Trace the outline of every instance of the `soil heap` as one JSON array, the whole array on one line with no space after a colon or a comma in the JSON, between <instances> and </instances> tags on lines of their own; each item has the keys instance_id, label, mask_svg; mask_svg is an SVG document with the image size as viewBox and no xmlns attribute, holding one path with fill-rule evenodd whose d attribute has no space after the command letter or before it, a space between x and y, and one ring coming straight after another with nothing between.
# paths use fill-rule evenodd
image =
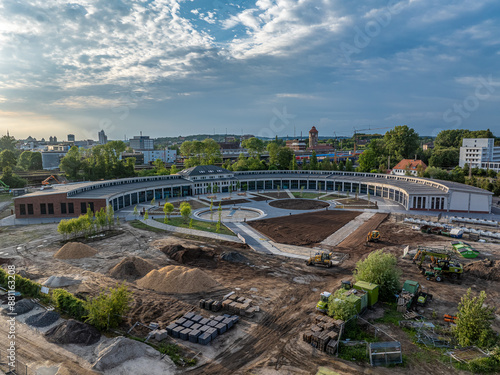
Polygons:
<instances>
[{"instance_id":1,"label":"soil heap","mask_svg":"<svg viewBox=\"0 0 500 375\"><path fill-rule=\"evenodd\" d=\"M487 280L500 281L500 260L493 260L485 259L480 261L476 261L465 265L463 270L470 275L483 279Z\"/></svg>"},{"instance_id":2,"label":"soil heap","mask_svg":"<svg viewBox=\"0 0 500 375\"><path fill-rule=\"evenodd\" d=\"M45 334L47 341L58 344L76 344L91 345L97 343L101 336L98 330L92 326L70 319L48 330Z\"/></svg>"},{"instance_id":3,"label":"soil heap","mask_svg":"<svg viewBox=\"0 0 500 375\"><path fill-rule=\"evenodd\" d=\"M145 276L151 271L156 268L153 264L139 257L131 256L123 259L117 264L112 268L110 269L109 274L112 277L117 279L130 281L134 281Z\"/></svg>"},{"instance_id":4,"label":"soil heap","mask_svg":"<svg viewBox=\"0 0 500 375\"><path fill-rule=\"evenodd\" d=\"M161 354L146 344L120 336L122 337L117 337L108 342L100 344L96 349L97 359L92 368L98 371L105 371L116 367L122 364L123 362L136 359L145 356L158 358Z\"/></svg>"},{"instance_id":5,"label":"soil heap","mask_svg":"<svg viewBox=\"0 0 500 375\"><path fill-rule=\"evenodd\" d=\"M162 247L160 250L170 258L180 263L185 264L202 267L207 267L214 268L217 264L217 254L215 250L210 248L200 246L196 244L184 243L171 243Z\"/></svg>"},{"instance_id":6,"label":"soil heap","mask_svg":"<svg viewBox=\"0 0 500 375\"><path fill-rule=\"evenodd\" d=\"M54 257L58 259L80 259L89 257L93 256L99 252L88 245L82 243L76 242L68 242L55 253Z\"/></svg>"},{"instance_id":7,"label":"soil heap","mask_svg":"<svg viewBox=\"0 0 500 375\"><path fill-rule=\"evenodd\" d=\"M138 285L144 288L150 289L161 292L172 293L196 293L211 290L221 285L220 284L203 271L194 267L193 269L181 266L167 266L158 270L154 270L150 272L143 278L137 281Z\"/></svg>"},{"instance_id":8,"label":"soil heap","mask_svg":"<svg viewBox=\"0 0 500 375\"><path fill-rule=\"evenodd\" d=\"M244 263L248 263L250 261L246 257L238 252L234 251L229 251L227 252L223 252L221 255L221 259L230 262Z\"/></svg>"}]
</instances>

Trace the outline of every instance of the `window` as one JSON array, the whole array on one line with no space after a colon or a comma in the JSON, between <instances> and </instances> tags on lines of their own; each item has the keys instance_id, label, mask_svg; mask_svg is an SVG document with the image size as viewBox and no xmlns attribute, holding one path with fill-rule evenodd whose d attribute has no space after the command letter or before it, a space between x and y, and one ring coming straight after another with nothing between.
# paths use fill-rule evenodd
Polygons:
<instances>
[{"instance_id":1,"label":"window","mask_svg":"<svg viewBox=\"0 0 500 375\"><path fill-rule=\"evenodd\" d=\"M94 202L89 202L88 205L91 211L94 211Z\"/></svg>"},{"instance_id":2,"label":"window","mask_svg":"<svg viewBox=\"0 0 500 375\"><path fill-rule=\"evenodd\" d=\"M46 210L46 204L42 203L41 205L40 203L40 211L42 215L46 214L47 213Z\"/></svg>"},{"instance_id":3,"label":"window","mask_svg":"<svg viewBox=\"0 0 500 375\"><path fill-rule=\"evenodd\" d=\"M22 204L19 206L20 210L20 215L26 215L26 208L25 204Z\"/></svg>"},{"instance_id":4,"label":"window","mask_svg":"<svg viewBox=\"0 0 500 375\"><path fill-rule=\"evenodd\" d=\"M74 204L72 203L68 203L68 212L69 214L73 214L74 212Z\"/></svg>"},{"instance_id":5,"label":"window","mask_svg":"<svg viewBox=\"0 0 500 375\"><path fill-rule=\"evenodd\" d=\"M48 203L48 214L50 215L54 215L54 207L53 203Z\"/></svg>"},{"instance_id":6,"label":"window","mask_svg":"<svg viewBox=\"0 0 500 375\"><path fill-rule=\"evenodd\" d=\"M33 215L34 213L33 204L29 204L27 205L28 211L28 215Z\"/></svg>"},{"instance_id":7,"label":"window","mask_svg":"<svg viewBox=\"0 0 500 375\"><path fill-rule=\"evenodd\" d=\"M86 202L81 202L81 214L86 214L87 212L87 206Z\"/></svg>"},{"instance_id":8,"label":"window","mask_svg":"<svg viewBox=\"0 0 500 375\"><path fill-rule=\"evenodd\" d=\"M67 208L66 203L61 203L61 214L66 214L67 212Z\"/></svg>"}]
</instances>

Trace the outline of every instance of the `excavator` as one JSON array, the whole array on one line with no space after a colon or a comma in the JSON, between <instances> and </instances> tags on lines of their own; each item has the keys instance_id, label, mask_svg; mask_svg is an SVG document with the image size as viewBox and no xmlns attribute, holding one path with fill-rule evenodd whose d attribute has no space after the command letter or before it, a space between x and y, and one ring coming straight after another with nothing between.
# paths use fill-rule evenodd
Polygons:
<instances>
[{"instance_id":1,"label":"excavator","mask_svg":"<svg viewBox=\"0 0 500 375\"><path fill-rule=\"evenodd\" d=\"M367 242L378 242L380 239L380 233L378 230L375 230L368 232L367 237Z\"/></svg>"},{"instance_id":2,"label":"excavator","mask_svg":"<svg viewBox=\"0 0 500 375\"><path fill-rule=\"evenodd\" d=\"M306 259L306 264L309 266L324 266L329 268L333 265L332 261L333 257L333 253L319 252L312 256L307 260Z\"/></svg>"},{"instance_id":3,"label":"excavator","mask_svg":"<svg viewBox=\"0 0 500 375\"><path fill-rule=\"evenodd\" d=\"M51 175L41 182L42 185L50 185L50 182L48 182L52 179L56 181L55 182L58 184L60 184L59 180L53 175Z\"/></svg>"},{"instance_id":4,"label":"excavator","mask_svg":"<svg viewBox=\"0 0 500 375\"><path fill-rule=\"evenodd\" d=\"M440 283L445 277L454 278L460 278L463 273L463 265L457 261L451 259L451 255L447 252L439 249L428 249L419 247L417 252L412 261L416 263L422 275L426 276L426 280L434 280ZM426 271L422 264L425 261L426 257L430 257L431 263L429 265L430 271Z\"/></svg>"}]
</instances>

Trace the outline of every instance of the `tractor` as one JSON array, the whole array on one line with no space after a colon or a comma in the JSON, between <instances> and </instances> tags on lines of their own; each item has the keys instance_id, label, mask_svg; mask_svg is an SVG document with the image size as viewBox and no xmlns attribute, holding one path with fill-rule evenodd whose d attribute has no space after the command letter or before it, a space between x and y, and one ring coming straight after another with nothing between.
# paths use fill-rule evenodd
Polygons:
<instances>
[{"instance_id":1,"label":"tractor","mask_svg":"<svg viewBox=\"0 0 500 375\"><path fill-rule=\"evenodd\" d=\"M306 259L306 264L309 266L324 266L329 268L333 265L332 261L333 257L333 255L330 251L330 253L323 252L319 252L312 256L307 260Z\"/></svg>"},{"instance_id":2,"label":"tractor","mask_svg":"<svg viewBox=\"0 0 500 375\"><path fill-rule=\"evenodd\" d=\"M367 237L367 242L378 242L380 239L380 233L378 230L375 230L368 232Z\"/></svg>"},{"instance_id":3,"label":"tractor","mask_svg":"<svg viewBox=\"0 0 500 375\"><path fill-rule=\"evenodd\" d=\"M329 298L331 295L331 293L325 291L320 294L320 299L317 304L316 307L317 310L321 312L326 314L328 311L328 304Z\"/></svg>"},{"instance_id":4,"label":"tractor","mask_svg":"<svg viewBox=\"0 0 500 375\"><path fill-rule=\"evenodd\" d=\"M454 278L460 278L463 272L463 265L457 261L452 260L450 254L449 254L438 249L428 249L420 248L413 259L413 263L417 263L417 266L420 270L421 274L425 276L427 280L434 280L441 283L445 277ZM431 261L429 265L430 271L426 271L423 265L424 260L429 257Z\"/></svg>"}]
</instances>

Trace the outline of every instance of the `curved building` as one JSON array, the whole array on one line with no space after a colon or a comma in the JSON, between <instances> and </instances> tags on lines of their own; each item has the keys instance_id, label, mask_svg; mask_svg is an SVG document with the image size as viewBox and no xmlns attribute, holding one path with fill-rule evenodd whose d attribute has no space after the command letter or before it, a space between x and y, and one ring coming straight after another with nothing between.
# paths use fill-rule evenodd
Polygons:
<instances>
[{"instance_id":1,"label":"curved building","mask_svg":"<svg viewBox=\"0 0 500 375\"><path fill-rule=\"evenodd\" d=\"M217 166L210 165L188 168L175 175L128 178L104 181L78 183L59 185L15 198L15 210L16 218L51 217L74 217L87 212L87 207L95 211L110 204L116 210L142 203L173 197L181 197L205 194L211 192L248 191L282 189L298 190L302 189L328 192L341 191L384 198L398 203L407 210L446 212L491 213L492 193L482 189L454 182L412 177L355 172L294 170L268 170L233 172Z\"/></svg>"}]
</instances>

